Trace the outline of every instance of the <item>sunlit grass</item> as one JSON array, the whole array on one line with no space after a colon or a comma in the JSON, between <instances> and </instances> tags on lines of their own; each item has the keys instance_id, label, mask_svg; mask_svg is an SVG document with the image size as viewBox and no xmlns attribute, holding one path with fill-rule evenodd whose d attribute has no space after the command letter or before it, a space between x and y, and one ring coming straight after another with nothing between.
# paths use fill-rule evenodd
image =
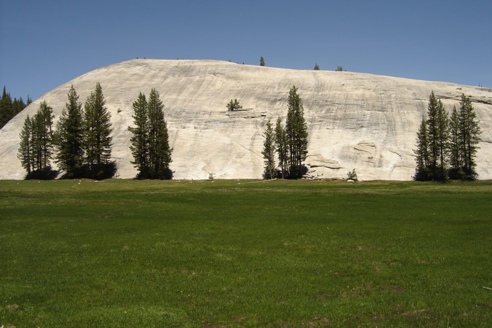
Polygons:
<instances>
[{"instance_id":1,"label":"sunlit grass","mask_svg":"<svg viewBox=\"0 0 492 328\"><path fill-rule=\"evenodd\" d=\"M480 181L472 183L432 184L408 182L378 182L356 183L313 181L140 181L108 180L99 182L75 181L0 181L0 326L82 327L119 326L162 327L228 327L373 326L489 326L492 322L492 292L484 287L492 287L492 216L491 211L492 183Z\"/></svg>"}]
</instances>

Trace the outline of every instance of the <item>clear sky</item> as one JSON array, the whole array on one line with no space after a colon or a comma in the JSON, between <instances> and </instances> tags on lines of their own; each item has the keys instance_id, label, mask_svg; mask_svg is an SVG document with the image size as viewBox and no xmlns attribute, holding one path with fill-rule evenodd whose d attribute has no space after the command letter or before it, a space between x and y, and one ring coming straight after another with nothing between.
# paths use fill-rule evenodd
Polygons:
<instances>
[{"instance_id":1,"label":"clear sky","mask_svg":"<svg viewBox=\"0 0 492 328\"><path fill-rule=\"evenodd\" d=\"M316 63L324 70L335 70L339 65L350 71L437 81L444 81L492 88L492 0L486 0L286 0L132 0L0 0L0 87L6 86L12 96L35 99L54 88L80 75L104 66L135 58L176 59L215 59L257 65L261 55L265 58L266 66L301 69L312 69Z\"/></svg>"}]
</instances>

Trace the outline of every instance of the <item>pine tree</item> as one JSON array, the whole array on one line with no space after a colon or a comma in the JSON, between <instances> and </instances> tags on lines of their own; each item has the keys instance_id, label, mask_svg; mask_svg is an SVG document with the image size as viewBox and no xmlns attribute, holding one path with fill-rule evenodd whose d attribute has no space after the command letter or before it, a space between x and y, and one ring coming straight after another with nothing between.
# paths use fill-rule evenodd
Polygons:
<instances>
[{"instance_id":1,"label":"pine tree","mask_svg":"<svg viewBox=\"0 0 492 328\"><path fill-rule=\"evenodd\" d=\"M28 105L32 102L29 97L26 105L23 100L21 96L18 100L17 98L12 98L8 92L6 91L6 87L4 86L2 94L0 98L0 129L11 120L15 116L19 113Z\"/></svg>"},{"instance_id":2,"label":"pine tree","mask_svg":"<svg viewBox=\"0 0 492 328\"><path fill-rule=\"evenodd\" d=\"M35 178L44 179L54 177L51 168L51 161L53 149L53 131L52 127L54 118L52 108L42 101L39 109L32 119L27 116L20 134L20 145L18 153L18 157L23 167L27 172L26 179Z\"/></svg>"},{"instance_id":3,"label":"pine tree","mask_svg":"<svg viewBox=\"0 0 492 328\"><path fill-rule=\"evenodd\" d=\"M55 135L56 135L57 152L56 161L58 165L65 173L65 178L75 178L80 177L83 161L83 149L82 145L83 139L83 117L82 104L78 101L79 97L72 85L68 93L68 100L58 122Z\"/></svg>"},{"instance_id":4,"label":"pine tree","mask_svg":"<svg viewBox=\"0 0 492 328\"><path fill-rule=\"evenodd\" d=\"M278 157L279 164L281 177L284 178L287 176L288 158L288 152L287 137L285 128L282 124L280 116L277 120L275 130L275 147Z\"/></svg>"},{"instance_id":5,"label":"pine tree","mask_svg":"<svg viewBox=\"0 0 492 328\"><path fill-rule=\"evenodd\" d=\"M131 162L138 171L137 178L143 179L149 177L149 120L147 108L147 101L144 94L140 93L137 99L133 104L134 114L133 116L135 127L130 127L128 128L132 135L130 140L131 144L130 149L135 160Z\"/></svg>"},{"instance_id":6,"label":"pine tree","mask_svg":"<svg viewBox=\"0 0 492 328\"><path fill-rule=\"evenodd\" d=\"M260 58L260 66L265 66L265 61L262 55Z\"/></svg>"},{"instance_id":7,"label":"pine tree","mask_svg":"<svg viewBox=\"0 0 492 328\"><path fill-rule=\"evenodd\" d=\"M449 119L447 114L441 101L436 99L434 92L431 92L429 99L428 111L427 114L428 118L426 122L427 128L427 135L429 160L428 167L433 180L442 181L446 180L446 169L447 147L449 136Z\"/></svg>"},{"instance_id":8,"label":"pine tree","mask_svg":"<svg viewBox=\"0 0 492 328\"><path fill-rule=\"evenodd\" d=\"M32 149L32 144L31 146L32 138L32 121L28 115L24 121L24 125L20 133L20 144L18 153L18 157L21 162L22 167L27 171L27 175L30 175L33 170Z\"/></svg>"},{"instance_id":9,"label":"pine tree","mask_svg":"<svg viewBox=\"0 0 492 328\"><path fill-rule=\"evenodd\" d=\"M15 98L14 99L12 103L11 111L11 115L10 119L14 117L19 113L27 106L24 102L21 96L19 99Z\"/></svg>"},{"instance_id":10,"label":"pine tree","mask_svg":"<svg viewBox=\"0 0 492 328\"><path fill-rule=\"evenodd\" d=\"M264 175L265 179L271 179L275 178L276 174L275 155L276 150L275 143L275 134L270 120L269 119L266 125L266 129L264 135L265 139L262 154L265 160L265 168Z\"/></svg>"},{"instance_id":11,"label":"pine tree","mask_svg":"<svg viewBox=\"0 0 492 328\"><path fill-rule=\"evenodd\" d=\"M314 70L320 70L320 68L318 64L316 63L315 62Z\"/></svg>"},{"instance_id":12,"label":"pine tree","mask_svg":"<svg viewBox=\"0 0 492 328\"><path fill-rule=\"evenodd\" d=\"M12 112L12 104L13 102L11 97L9 93L7 93L5 85L0 100L0 128L1 128L13 117Z\"/></svg>"},{"instance_id":13,"label":"pine tree","mask_svg":"<svg viewBox=\"0 0 492 328\"><path fill-rule=\"evenodd\" d=\"M443 181L447 179L446 173L449 143L449 117L445 109L441 100L438 100L437 122L438 132L437 138L438 154L438 161L437 174L438 180Z\"/></svg>"},{"instance_id":14,"label":"pine tree","mask_svg":"<svg viewBox=\"0 0 492 328\"><path fill-rule=\"evenodd\" d=\"M430 179L428 166L429 164L428 146L426 122L423 116L422 118L419 130L417 133L417 148L414 152L416 159L416 171L414 179L418 181L426 181Z\"/></svg>"},{"instance_id":15,"label":"pine tree","mask_svg":"<svg viewBox=\"0 0 492 328\"><path fill-rule=\"evenodd\" d=\"M95 91L90 94L84 105L84 140L83 145L85 149L85 162L88 166L90 170L110 163L112 147L112 137L110 136L112 131L110 119L110 114L105 105L105 101L100 83L97 83Z\"/></svg>"},{"instance_id":16,"label":"pine tree","mask_svg":"<svg viewBox=\"0 0 492 328\"><path fill-rule=\"evenodd\" d=\"M47 105L47 103L43 101L40 105L38 112L34 116L31 122L32 141L31 141L33 152L34 169L38 171L44 171L52 169L50 163L52 156L54 143L53 132L53 121L54 117L52 108Z\"/></svg>"},{"instance_id":17,"label":"pine tree","mask_svg":"<svg viewBox=\"0 0 492 328\"><path fill-rule=\"evenodd\" d=\"M472 104L470 98L462 94L458 116L460 129L461 148L463 163L463 169L466 179L471 180L476 179L477 175L475 171L476 164L475 159L476 153L478 149L477 145L480 141L480 137L481 131L477 121L475 112Z\"/></svg>"},{"instance_id":18,"label":"pine tree","mask_svg":"<svg viewBox=\"0 0 492 328\"><path fill-rule=\"evenodd\" d=\"M297 93L297 88L294 86L290 89L288 101L288 111L286 125L287 142L289 149L289 177L296 179L302 177L302 162L306 159L307 155L308 136L307 125L304 116L302 101L300 97Z\"/></svg>"},{"instance_id":19,"label":"pine tree","mask_svg":"<svg viewBox=\"0 0 492 328\"><path fill-rule=\"evenodd\" d=\"M162 179L169 178L171 174L170 173L169 165L171 161L171 156L172 150L169 145L169 139L168 135L167 124L164 118L164 114L163 110L164 106L159 97L159 93L154 89L152 89L149 96L148 105L148 121L149 125L148 129L149 133L148 137L149 139L149 177L155 179Z\"/></svg>"},{"instance_id":20,"label":"pine tree","mask_svg":"<svg viewBox=\"0 0 492 328\"><path fill-rule=\"evenodd\" d=\"M450 124L450 128L449 151L449 163L450 167L448 175L452 179L464 179L463 165L462 146L460 135L460 128L459 115L455 105L451 115Z\"/></svg>"},{"instance_id":21,"label":"pine tree","mask_svg":"<svg viewBox=\"0 0 492 328\"><path fill-rule=\"evenodd\" d=\"M425 129L422 121L417 137L417 149L415 151L417 165L415 179L418 180L435 180L442 181L448 178L455 179L462 179L475 180L477 175L475 169L476 164L475 159L481 132L470 98L463 94L461 98L459 111L454 107L450 119L441 101L436 99L433 91L429 97L428 118L425 122Z\"/></svg>"},{"instance_id":22,"label":"pine tree","mask_svg":"<svg viewBox=\"0 0 492 328\"><path fill-rule=\"evenodd\" d=\"M236 99L232 100L232 98L229 103L227 105L228 111L232 111L240 109L244 108L240 105L239 101Z\"/></svg>"},{"instance_id":23,"label":"pine tree","mask_svg":"<svg viewBox=\"0 0 492 328\"><path fill-rule=\"evenodd\" d=\"M438 108L438 103L433 91L429 98L429 100L426 125L427 125L427 131L428 149L429 161L428 166L430 170L431 174L433 174L436 172L439 152L438 145L438 128L437 124Z\"/></svg>"}]
</instances>

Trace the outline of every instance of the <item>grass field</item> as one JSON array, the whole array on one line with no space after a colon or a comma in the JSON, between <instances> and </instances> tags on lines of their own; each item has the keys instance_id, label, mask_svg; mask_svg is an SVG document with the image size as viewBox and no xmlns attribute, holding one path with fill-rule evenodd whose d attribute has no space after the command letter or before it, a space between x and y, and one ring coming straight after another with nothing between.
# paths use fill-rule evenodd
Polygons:
<instances>
[{"instance_id":1,"label":"grass field","mask_svg":"<svg viewBox=\"0 0 492 328\"><path fill-rule=\"evenodd\" d=\"M143 181L108 180L102 181L0 181L0 326L11 327L283 327L365 326L492 327L492 283L492 182L457 183L373 182L356 183L311 181Z\"/></svg>"}]
</instances>

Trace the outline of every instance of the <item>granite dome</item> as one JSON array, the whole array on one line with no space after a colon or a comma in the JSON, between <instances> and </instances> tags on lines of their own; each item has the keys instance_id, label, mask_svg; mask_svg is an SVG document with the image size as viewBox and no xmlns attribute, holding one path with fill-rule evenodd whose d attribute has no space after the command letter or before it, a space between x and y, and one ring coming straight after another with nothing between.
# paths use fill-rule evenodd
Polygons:
<instances>
[{"instance_id":1,"label":"granite dome","mask_svg":"<svg viewBox=\"0 0 492 328\"><path fill-rule=\"evenodd\" d=\"M480 179L492 179L492 89L453 84L347 72L284 69L236 64L228 62L205 60L162 60L136 59L97 69L67 82L36 100L0 130L0 179L21 179L26 175L17 157L20 130L27 115L33 116L38 109L41 101L45 101L53 108L56 122L65 106L68 90L73 85L83 103L97 83L101 83L107 107L111 114L113 127L113 156L117 163L119 178L132 178L137 174L131 163L129 126L133 125L132 104L140 92L148 95L152 87L159 91L168 124L173 161L171 165L175 179L208 179L210 175L220 179L262 178L263 170L263 134L267 120L286 116L288 91L295 84L302 99L309 130L309 155L306 162L310 176L322 178L346 178L348 172L355 168L360 180L411 180L415 169L413 151L421 118L426 113L429 94L433 91L443 102L448 111L457 106L462 93L471 97L482 131L482 141L477 156L477 171ZM236 97L244 108L240 111L227 112L226 104Z\"/></svg>"}]
</instances>

